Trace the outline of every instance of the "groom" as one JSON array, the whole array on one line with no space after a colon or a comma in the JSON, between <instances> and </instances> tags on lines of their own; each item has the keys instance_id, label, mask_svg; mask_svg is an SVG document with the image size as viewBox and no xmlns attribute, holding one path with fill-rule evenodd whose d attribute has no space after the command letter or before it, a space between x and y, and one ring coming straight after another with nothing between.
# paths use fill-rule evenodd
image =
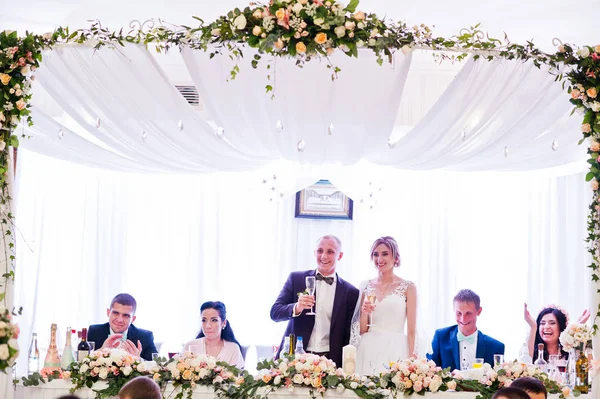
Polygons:
<instances>
[{"instance_id":1,"label":"groom","mask_svg":"<svg viewBox=\"0 0 600 399\"><path fill-rule=\"evenodd\" d=\"M317 265L317 269L293 272L289 276L282 289L270 312L271 319L276 322L288 321L284 337L292 333L303 338L304 348L307 352L325 356L334 361L340 368L342 363L342 348L349 342L352 317L359 295L358 289L338 276L335 271L337 262L343 257L341 240L332 235L325 235L318 240L314 253ZM316 291L314 296L297 294L305 292L306 286L305 279L308 276L316 276ZM313 305L316 315L306 315ZM283 345L283 340L278 353L278 357Z\"/></svg>"},{"instance_id":2,"label":"groom","mask_svg":"<svg viewBox=\"0 0 600 399\"><path fill-rule=\"evenodd\" d=\"M504 344L477 330L477 317L481 314L480 297L473 291L466 289L458 292L454 299L454 308L457 325L436 330L432 344L433 353L426 356L444 369L450 366L450 370L461 369L461 365L471 368L475 358L483 358L486 364L494 365L494 354L504 354L505 348Z\"/></svg>"}]
</instances>

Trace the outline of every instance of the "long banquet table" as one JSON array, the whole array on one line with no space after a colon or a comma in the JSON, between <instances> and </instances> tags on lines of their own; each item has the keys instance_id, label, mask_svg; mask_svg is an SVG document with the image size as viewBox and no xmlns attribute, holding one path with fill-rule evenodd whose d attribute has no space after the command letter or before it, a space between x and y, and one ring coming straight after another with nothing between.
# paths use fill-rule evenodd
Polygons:
<instances>
[{"instance_id":1,"label":"long banquet table","mask_svg":"<svg viewBox=\"0 0 600 399\"><path fill-rule=\"evenodd\" d=\"M15 389L15 399L55 399L63 395L69 394L69 389L73 386L69 381L61 380L55 380L48 383L35 387L25 387L19 384ZM269 394L269 397L273 399L310 399L309 388L296 387L293 392L285 388L281 388L276 391ZM427 393L425 396L435 399L475 399L478 393L468 392L439 392L437 393ZM194 388L193 399L211 399L215 397L212 387L201 386ZM340 399L356 399L359 397L349 390L339 393L329 389L325 394L325 398ZM94 399L95 393L90 389L85 388L77 391L75 394L83 399ZM170 386L166 388L165 397L167 397L173 392L173 388ZM558 399L559 395L548 395L548 399ZM587 395L581 395L580 399L592 399ZM96 389L100 389L104 386L99 384ZM414 395L415 399L422 396Z\"/></svg>"}]
</instances>

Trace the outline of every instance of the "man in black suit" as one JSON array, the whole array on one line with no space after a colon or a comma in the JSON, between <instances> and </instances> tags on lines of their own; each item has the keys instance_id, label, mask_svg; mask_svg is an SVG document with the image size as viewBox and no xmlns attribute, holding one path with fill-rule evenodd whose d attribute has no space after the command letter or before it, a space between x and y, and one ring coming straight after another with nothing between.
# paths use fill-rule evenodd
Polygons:
<instances>
[{"instance_id":1,"label":"man in black suit","mask_svg":"<svg viewBox=\"0 0 600 399\"><path fill-rule=\"evenodd\" d=\"M293 332L297 337L302 337L305 351L325 356L332 360L341 368L342 356L342 348L349 343L351 322L353 314L359 295L358 289L338 276L336 272L336 262L342 258L341 242L336 236L329 235L319 238L314 252L318 268L305 271L292 272L289 276L271 310L270 315L273 321L287 321L286 336ZM316 276L316 290L315 295L297 295L304 292L306 288L306 276ZM306 314L314 306L316 315Z\"/></svg>"},{"instance_id":2,"label":"man in black suit","mask_svg":"<svg viewBox=\"0 0 600 399\"><path fill-rule=\"evenodd\" d=\"M152 354L158 352L155 346L154 341L153 332L146 330L137 328L132 324L136 318L135 313L137 306L135 299L130 295L125 293L121 293L114 297L111 302L110 307L106 312L110 322L103 324L91 325L88 330L88 341L94 341L97 348L115 348L120 347L135 356L140 357L146 360L152 360Z\"/></svg>"}]
</instances>

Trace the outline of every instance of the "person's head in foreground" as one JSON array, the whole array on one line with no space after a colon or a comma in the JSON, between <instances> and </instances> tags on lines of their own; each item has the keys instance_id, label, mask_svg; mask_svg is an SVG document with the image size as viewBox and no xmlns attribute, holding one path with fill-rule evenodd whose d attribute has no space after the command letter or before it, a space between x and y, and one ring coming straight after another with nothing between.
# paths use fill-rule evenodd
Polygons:
<instances>
[{"instance_id":1,"label":"person's head in foreground","mask_svg":"<svg viewBox=\"0 0 600 399\"><path fill-rule=\"evenodd\" d=\"M157 383L150 378L141 376L133 379L124 385L120 390L118 394L118 399L162 399L161 391Z\"/></svg>"},{"instance_id":2,"label":"person's head in foreground","mask_svg":"<svg viewBox=\"0 0 600 399\"><path fill-rule=\"evenodd\" d=\"M510 386L514 388L518 388L524 390L528 395L532 399L547 399L547 391L543 383L539 380L535 378L529 377L523 377L513 381Z\"/></svg>"},{"instance_id":3,"label":"person's head in foreground","mask_svg":"<svg viewBox=\"0 0 600 399\"><path fill-rule=\"evenodd\" d=\"M503 388L497 391L491 399L530 399L529 395L525 391L521 389L517 388L510 386L512 387Z\"/></svg>"}]
</instances>

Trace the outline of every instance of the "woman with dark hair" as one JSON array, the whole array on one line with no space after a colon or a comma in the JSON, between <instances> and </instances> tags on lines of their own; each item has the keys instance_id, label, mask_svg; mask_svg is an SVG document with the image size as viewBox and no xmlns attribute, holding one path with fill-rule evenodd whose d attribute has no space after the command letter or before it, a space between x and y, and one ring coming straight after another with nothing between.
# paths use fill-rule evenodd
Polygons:
<instances>
[{"instance_id":1,"label":"woman with dark hair","mask_svg":"<svg viewBox=\"0 0 600 399\"><path fill-rule=\"evenodd\" d=\"M567 312L561 308L555 305L549 305L543 308L538 314L537 319L533 319L527 308L527 304L524 305L524 316L525 320L531 328L527 342L528 353L531 361L538 359L538 344L544 343L544 358L547 362L550 355L557 355L561 358L567 358L568 354L563 350L559 340L560 335L566 328L569 322L569 316ZM578 320L579 324L584 324L590 316L589 311L586 310Z\"/></svg>"},{"instance_id":2,"label":"woman with dark hair","mask_svg":"<svg viewBox=\"0 0 600 399\"><path fill-rule=\"evenodd\" d=\"M201 319L202 327L196 339L188 342L184 347L184 352L189 351L199 354L206 354L214 357L218 360L227 362L240 368L244 368L244 360L241 351L241 347L239 343L236 339L230 324L226 317L226 307L221 301L210 301L202 304L201 309Z\"/></svg>"},{"instance_id":3,"label":"woman with dark hair","mask_svg":"<svg viewBox=\"0 0 600 399\"><path fill-rule=\"evenodd\" d=\"M361 284L360 294L354 314L351 330L351 343L358 347L356 363L356 372L362 375L376 375L388 368L390 362L403 360L412 357L416 357L416 333L417 293L415 284L398 276L395 272L401 265L398 245L394 238L386 236L376 239L371 248L370 255L373 266L377 272L376 277Z\"/></svg>"}]
</instances>

